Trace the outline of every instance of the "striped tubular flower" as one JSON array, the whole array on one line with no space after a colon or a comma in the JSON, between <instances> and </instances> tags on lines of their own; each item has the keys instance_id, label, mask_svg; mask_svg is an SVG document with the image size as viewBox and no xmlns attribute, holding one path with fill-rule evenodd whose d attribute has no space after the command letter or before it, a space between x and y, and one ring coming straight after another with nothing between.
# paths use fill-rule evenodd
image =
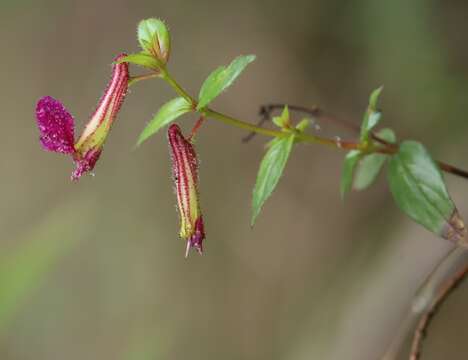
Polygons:
<instances>
[{"instance_id":1,"label":"striped tubular flower","mask_svg":"<svg viewBox=\"0 0 468 360\"><path fill-rule=\"evenodd\" d=\"M198 160L193 145L183 135L178 125L172 124L168 130L168 138L170 146L172 161L172 168L177 198L177 204L181 222L180 237L187 241L186 252L185 256L187 257L191 248L194 248L201 254L203 250L202 243L205 237L203 220L199 204L198 181Z\"/></svg>"},{"instance_id":2,"label":"striped tubular flower","mask_svg":"<svg viewBox=\"0 0 468 360\"><path fill-rule=\"evenodd\" d=\"M92 171L102 151L106 139L112 124L124 100L128 87L129 74L128 69L128 63L114 63L111 79L95 111L77 142L74 141L74 119L61 102L49 96L43 97L37 102L36 115L42 147L46 150L71 155L75 165L75 169L71 176L72 180L76 180L86 173ZM115 62L126 56L126 54L121 54L115 58Z\"/></svg>"}]
</instances>

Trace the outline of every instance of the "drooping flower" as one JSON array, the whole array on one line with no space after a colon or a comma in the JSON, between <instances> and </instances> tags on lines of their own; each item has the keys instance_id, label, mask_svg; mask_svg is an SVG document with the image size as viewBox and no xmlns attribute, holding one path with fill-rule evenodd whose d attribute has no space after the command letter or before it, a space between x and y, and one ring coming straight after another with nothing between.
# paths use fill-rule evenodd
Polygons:
<instances>
[{"instance_id":1,"label":"drooping flower","mask_svg":"<svg viewBox=\"0 0 468 360\"><path fill-rule=\"evenodd\" d=\"M46 150L71 155L75 165L75 169L71 177L75 181L86 173L92 171L100 155L112 124L115 119L127 92L129 79L128 62L113 64L112 76L103 95L100 100L96 109L80 137L75 144L74 135L74 119L61 102L49 96L43 97L37 102L36 115L42 147ZM122 54L115 58L116 62L127 55Z\"/></svg>"},{"instance_id":2,"label":"drooping flower","mask_svg":"<svg viewBox=\"0 0 468 360\"><path fill-rule=\"evenodd\" d=\"M198 160L192 143L184 137L178 125L174 124L168 128L168 137L172 159L172 168L174 180L181 225L180 233L180 237L187 241L186 252L186 258L190 250L193 246L201 255L203 249L202 243L205 237L203 220L200 208L198 188Z\"/></svg>"}]
</instances>

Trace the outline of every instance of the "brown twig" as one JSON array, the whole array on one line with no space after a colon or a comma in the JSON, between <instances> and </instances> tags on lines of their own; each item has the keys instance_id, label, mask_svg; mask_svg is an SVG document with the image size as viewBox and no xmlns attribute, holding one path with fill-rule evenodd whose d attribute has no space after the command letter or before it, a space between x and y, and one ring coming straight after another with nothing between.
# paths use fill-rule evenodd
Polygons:
<instances>
[{"instance_id":1,"label":"brown twig","mask_svg":"<svg viewBox=\"0 0 468 360\"><path fill-rule=\"evenodd\" d=\"M311 108L293 105L287 105L290 110L303 113L318 119L333 123L354 132L359 133L360 129L357 125L339 118L327 113L318 107L315 106ZM270 120L273 112L284 108L286 104L275 104L277 103L261 106L260 113L261 118L258 123L258 127ZM468 179L468 171L456 167L441 161L436 161L441 170L463 178ZM397 145L392 144L380 138L374 133L372 133L372 137L375 141L385 145L389 149L388 153L396 152L398 148ZM246 142L250 141L255 135L255 133L250 133L241 141Z\"/></svg>"},{"instance_id":2,"label":"brown twig","mask_svg":"<svg viewBox=\"0 0 468 360\"><path fill-rule=\"evenodd\" d=\"M465 264L463 268L459 271L443 285L440 291L419 321L414 334L409 360L417 360L421 357L423 341L426 336L430 325L434 317L438 312L449 296L458 287L468 274L468 264Z\"/></svg>"}]
</instances>

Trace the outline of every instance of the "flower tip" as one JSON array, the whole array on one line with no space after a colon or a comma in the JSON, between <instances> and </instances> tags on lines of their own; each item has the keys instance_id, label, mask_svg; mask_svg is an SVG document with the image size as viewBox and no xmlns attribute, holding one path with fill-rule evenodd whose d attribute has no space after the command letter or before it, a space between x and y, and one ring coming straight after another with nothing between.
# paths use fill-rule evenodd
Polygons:
<instances>
[{"instance_id":1,"label":"flower tip","mask_svg":"<svg viewBox=\"0 0 468 360\"><path fill-rule=\"evenodd\" d=\"M169 138L170 137L176 135L181 134L181 130L179 126L176 124L171 124L168 129Z\"/></svg>"},{"instance_id":2,"label":"flower tip","mask_svg":"<svg viewBox=\"0 0 468 360\"><path fill-rule=\"evenodd\" d=\"M71 181L76 181L80 179L80 177L86 173L91 172L94 168L96 163L101 155L102 149L97 149L95 150L91 150L87 152L84 156L80 157L75 157L74 161L76 167L71 176Z\"/></svg>"},{"instance_id":3,"label":"flower tip","mask_svg":"<svg viewBox=\"0 0 468 360\"><path fill-rule=\"evenodd\" d=\"M187 258L189 254L190 249L193 248L201 255L203 254L203 245L202 243L205 238L204 226L202 217L200 217L196 220L195 225L195 230L193 234L187 241L186 251L185 256Z\"/></svg>"},{"instance_id":4,"label":"flower tip","mask_svg":"<svg viewBox=\"0 0 468 360\"><path fill-rule=\"evenodd\" d=\"M122 53L118 55L114 58L114 62L117 62L121 60L127 56L129 55L126 53Z\"/></svg>"},{"instance_id":5,"label":"flower tip","mask_svg":"<svg viewBox=\"0 0 468 360\"><path fill-rule=\"evenodd\" d=\"M198 254L203 255L203 248L201 243L199 244L194 244L190 238L189 240L187 240L185 255L185 258L188 258L190 250L192 247L196 250Z\"/></svg>"}]
</instances>

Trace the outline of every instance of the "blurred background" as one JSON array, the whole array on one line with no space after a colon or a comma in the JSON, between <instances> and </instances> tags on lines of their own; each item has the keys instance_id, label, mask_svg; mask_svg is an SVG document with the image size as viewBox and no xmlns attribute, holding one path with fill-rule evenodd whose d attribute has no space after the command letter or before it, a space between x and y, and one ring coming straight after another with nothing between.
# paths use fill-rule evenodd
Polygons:
<instances>
[{"instance_id":1,"label":"blurred background","mask_svg":"<svg viewBox=\"0 0 468 360\"><path fill-rule=\"evenodd\" d=\"M230 90L214 102L215 109L254 122L261 103L280 102L308 106L317 105L359 125L371 90L385 84L381 104L384 125L395 129L399 137L423 141L435 157L468 169L467 148L468 48L466 44L468 2L462 0L440 1L422 0L360 1L316 0L290 1L120 0L108 1L0 0L0 40L2 49L0 145L2 176L0 191L0 360L117 359L122 360L189 359L301 360L306 359L378 359L389 345L417 287L450 246L404 217L395 207L383 178L368 191L339 199L339 182L343 153L318 146L297 146L278 187L252 230L249 226L251 193L266 139L258 137L248 144L241 144L242 131L209 121L198 135L197 147L201 160L201 194L207 234L205 255L183 258L185 243L177 237L179 228L165 134L158 134L136 151L132 151L138 135L160 105L174 96L167 85L155 79L132 87L94 173L73 184L69 179L73 167L67 157L41 151L34 114L36 99L48 94L61 100L76 118L78 133L92 112L110 76L110 62L119 51L136 52L136 24L145 17L160 17L168 23L172 36L171 73L194 94L211 70L240 54L256 53L257 58ZM423 359L466 359L468 285L462 285L435 319L425 345ZM463 217L468 218L468 181L447 175L450 191ZM349 138L353 135L321 123L322 134ZM181 125L188 130L195 119L185 116ZM402 349L401 359L407 358L407 349Z\"/></svg>"}]
</instances>

